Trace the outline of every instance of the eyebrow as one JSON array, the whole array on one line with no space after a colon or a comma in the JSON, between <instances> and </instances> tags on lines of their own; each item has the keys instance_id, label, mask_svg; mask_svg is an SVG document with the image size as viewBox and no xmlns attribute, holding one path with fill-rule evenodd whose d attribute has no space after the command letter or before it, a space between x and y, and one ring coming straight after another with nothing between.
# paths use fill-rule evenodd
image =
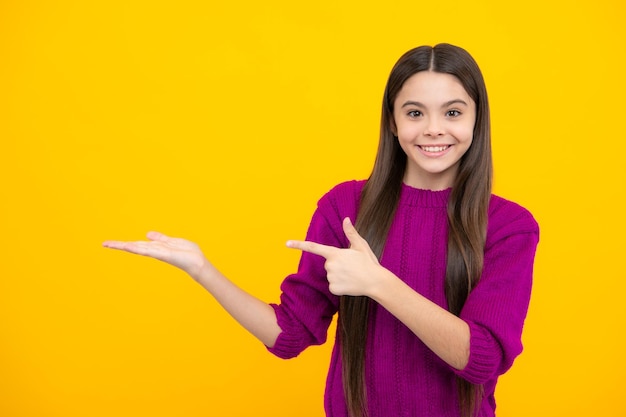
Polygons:
<instances>
[{"instance_id":1,"label":"eyebrow","mask_svg":"<svg viewBox=\"0 0 626 417\"><path fill-rule=\"evenodd\" d=\"M444 103L441 107L443 108L448 107L454 104L461 104L467 106L467 104L464 100L460 99L454 99ZM425 108L426 106L420 102L416 101L407 101L400 107L404 108L404 107L413 105L413 106Z\"/></svg>"}]
</instances>

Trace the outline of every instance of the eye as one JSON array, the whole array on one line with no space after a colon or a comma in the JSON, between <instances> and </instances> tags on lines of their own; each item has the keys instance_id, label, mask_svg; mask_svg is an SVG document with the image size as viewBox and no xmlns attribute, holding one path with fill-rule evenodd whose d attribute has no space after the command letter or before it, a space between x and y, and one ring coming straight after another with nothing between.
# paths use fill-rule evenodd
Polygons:
<instances>
[{"instance_id":1,"label":"eye","mask_svg":"<svg viewBox=\"0 0 626 417\"><path fill-rule=\"evenodd\" d=\"M409 111L407 114L409 117L416 118L422 115L422 113L420 111L416 110L411 110L413 111Z\"/></svg>"},{"instance_id":2,"label":"eye","mask_svg":"<svg viewBox=\"0 0 626 417\"><path fill-rule=\"evenodd\" d=\"M461 112L457 110L449 110L446 112L446 116L451 117L457 117L461 115Z\"/></svg>"}]
</instances>

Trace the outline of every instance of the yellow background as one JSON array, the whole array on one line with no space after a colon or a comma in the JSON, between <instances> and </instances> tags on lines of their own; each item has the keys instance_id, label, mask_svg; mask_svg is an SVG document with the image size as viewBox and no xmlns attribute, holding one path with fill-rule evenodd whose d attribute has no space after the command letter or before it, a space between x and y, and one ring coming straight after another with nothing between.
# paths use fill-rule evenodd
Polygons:
<instances>
[{"instance_id":1,"label":"yellow background","mask_svg":"<svg viewBox=\"0 0 626 417\"><path fill-rule=\"evenodd\" d=\"M526 350L497 387L499 416L626 416L624 401L625 259L626 138L624 131L626 8L621 0L576 1L474 2L252 1L0 1L0 7L0 416L321 416L324 381L331 344L312 348L293 361L280 361L234 323L191 278L164 264L100 248L105 239L140 239L151 229L196 240L211 260L237 283L266 301L277 301L281 279L295 268L299 254L283 247L286 239L303 237L318 198L337 182L368 176L376 148L382 91L391 66L402 53L416 45L451 42L470 50L483 70L490 94L494 136L495 192L529 207L542 227L533 297L524 336Z\"/></svg>"}]
</instances>

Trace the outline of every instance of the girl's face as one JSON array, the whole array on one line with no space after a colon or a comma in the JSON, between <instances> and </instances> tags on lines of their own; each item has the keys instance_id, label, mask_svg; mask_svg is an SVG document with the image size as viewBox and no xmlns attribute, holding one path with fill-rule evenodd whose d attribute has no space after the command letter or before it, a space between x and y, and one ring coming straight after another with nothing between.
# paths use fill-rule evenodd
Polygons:
<instances>
[{"instance_id":1,"label":"girl's face","mask_svg":"<svg viewBox=\"0 0 626 417\"><path fill-rule=\"evenodd\" d=\"M405 82L395 100L393 117L395 123L392 129L398 138L399 143L407 156L407 166L405 171L404 182L408 185L418 188L434 190L442 190L452 186L461 158L469 148L473 139L473 132L476 116L476 106L458 79L453 75L428 71L422 71L413 75Z\"/></svg>"}]
</instances>

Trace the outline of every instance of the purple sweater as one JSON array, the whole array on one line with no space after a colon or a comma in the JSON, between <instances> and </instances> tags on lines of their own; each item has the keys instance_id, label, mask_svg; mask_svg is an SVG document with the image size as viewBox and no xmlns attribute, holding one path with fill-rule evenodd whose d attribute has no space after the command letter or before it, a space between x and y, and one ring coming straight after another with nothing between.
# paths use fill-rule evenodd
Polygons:
<instances>
[{"instance_id":1,"label":"purple sweater","mask_svg":"<svg viewBox=\"0 0 626 417\"><path fill-rule=\"evenodd\" d=\"M470 326L470 360L463 371L455 370L432 352L402 323L378 304L372 303L365 356L366 387L370 417L422 416L427 417L459 416L456 382L456 375L476 384L483 384L485 396L480 408L480 417L495 416L494 392L498 376L507 371L522 350L521 335L531 292L533 264L538 237L538 225L528 211L516 204L493 195L490 204L483 274L465 304L460 316ZM396 214L388 236L381 263L416 291L442 307L447 308L444 292L447 239L446 205L451 190L433 191L416 189L403 184ZM324 258L303 252L297 273L287 277L283 283L280 305L273 305L282 331L270 352L282 358L295 357L307 347L326 342L328 326L338 309L338 297L329 292L324 266ZM307 234L307 240L338 247L348 247L348 242L342 230L342 219L349 216L354 222L364 181L350 181L337 186L320 199ZM327 379L325 395L325 409L327 417L347 417L342 385L340 347L336 337Z\"/></svg>"}]
</instances>

